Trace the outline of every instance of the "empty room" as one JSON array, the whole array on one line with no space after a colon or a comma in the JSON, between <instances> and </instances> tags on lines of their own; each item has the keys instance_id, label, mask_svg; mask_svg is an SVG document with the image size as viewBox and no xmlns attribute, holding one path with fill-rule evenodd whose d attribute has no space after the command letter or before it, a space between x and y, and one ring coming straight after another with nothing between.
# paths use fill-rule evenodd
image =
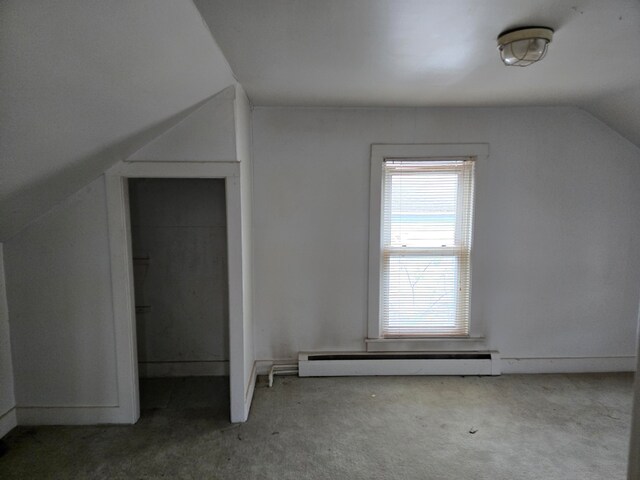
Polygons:
<instances>
[{"instance_id":1,"label":"empty room","mask_svg":"<svg viewBox=\"0 0 640 480\"><path fill-rule=\"evenodd\" d=\"M636 383L640 282L640 7L638 0L90 0L0 1L0 478L5 479L506 479L640 479L640 383Z\"/></svg>"}]
</instances>

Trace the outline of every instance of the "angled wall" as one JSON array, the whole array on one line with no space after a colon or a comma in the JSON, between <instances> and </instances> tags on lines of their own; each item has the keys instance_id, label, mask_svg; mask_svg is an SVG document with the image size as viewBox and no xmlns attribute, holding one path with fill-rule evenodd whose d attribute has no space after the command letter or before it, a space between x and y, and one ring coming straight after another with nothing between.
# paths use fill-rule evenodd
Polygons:
<instances>
[{"instance_id":1,"label":"angled wall","mask_svg":"<svg viewBox=\"0 0 640 480\"><path fill-rule=\"evenodd\" d=\"M221 161L234 162L238 161L236 153L236 126L234 122L235 110L236 86L232 85L217 93L187 117L157 137L128 157L126 161L180 162L185 161L195 161L202 162Z\"/></svg>"}]
</instances>

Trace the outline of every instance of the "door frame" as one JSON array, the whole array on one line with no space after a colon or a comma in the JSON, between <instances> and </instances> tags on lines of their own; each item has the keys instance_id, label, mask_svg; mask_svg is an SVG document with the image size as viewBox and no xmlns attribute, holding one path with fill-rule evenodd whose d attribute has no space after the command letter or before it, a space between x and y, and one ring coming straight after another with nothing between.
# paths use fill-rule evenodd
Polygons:
<instances>
[{"instance_id":1,"label":"door frame","mask_svg":"<svg viewBox=\"0 0 640 480\"><path fill-rule=\"evenodd\" d=\"M244 381L245 364L244 343L242 262L242 229L240 175L240 162L127 162L123 161L117 164L105 173L111 270L111 279L115 337L118 396L118 420L123 423L134 423L139 419L140 413L136 329L131 232L128 184L128 178L213 178L225 180L227 228L228 282L229 308L229 347L230 409L232 422L245 421L248 414Z\"/></svg>"}]
</instances>

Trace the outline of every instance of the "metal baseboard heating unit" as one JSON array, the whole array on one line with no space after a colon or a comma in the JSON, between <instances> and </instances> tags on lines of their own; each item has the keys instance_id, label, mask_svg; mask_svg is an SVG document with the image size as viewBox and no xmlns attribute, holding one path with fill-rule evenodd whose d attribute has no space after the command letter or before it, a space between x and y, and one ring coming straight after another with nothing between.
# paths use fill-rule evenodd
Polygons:
<instances>
[{"instance_id":1,"label":"metal baseboard heating unit","mask_svg":"<svg viewBox=\"0 0 640 480\"><path fill-rule=\"evenodd\" d=\"M492 351L469 351L465 352L346 352L324 353L299 353L299 377L342 376L410 375L500 375L500 358L498 352Z\"/></svg>"}]
</instances>

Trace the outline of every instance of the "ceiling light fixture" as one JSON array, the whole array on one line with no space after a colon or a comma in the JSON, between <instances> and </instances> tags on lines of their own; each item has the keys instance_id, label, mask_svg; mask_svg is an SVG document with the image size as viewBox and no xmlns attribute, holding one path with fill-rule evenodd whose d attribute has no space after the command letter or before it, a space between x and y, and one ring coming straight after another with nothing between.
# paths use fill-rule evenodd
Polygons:
<instances>
[{"instance_id":1,"label":"ceiling light fixture","mask_svg":"<svg viewBox=\"0 0 640 480\"><path fill-rule=\"evenodd\" d=\"M528 27L509 30L500 34L497 39L499 52L503 63L508 66L519 66L524 67L543 59L547 51L548 45L552 39L554 31L546 27Z\"/></svg>"}]
</instances>

